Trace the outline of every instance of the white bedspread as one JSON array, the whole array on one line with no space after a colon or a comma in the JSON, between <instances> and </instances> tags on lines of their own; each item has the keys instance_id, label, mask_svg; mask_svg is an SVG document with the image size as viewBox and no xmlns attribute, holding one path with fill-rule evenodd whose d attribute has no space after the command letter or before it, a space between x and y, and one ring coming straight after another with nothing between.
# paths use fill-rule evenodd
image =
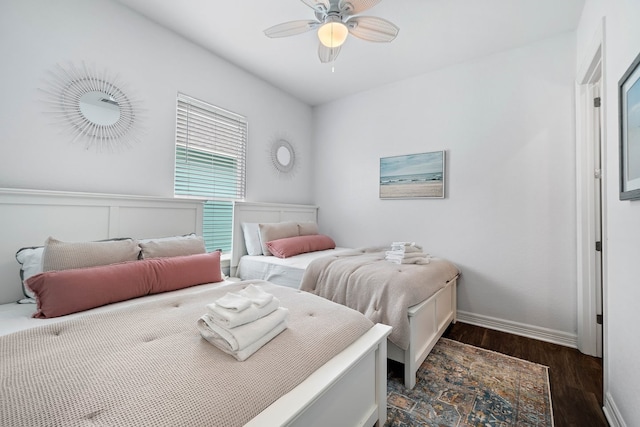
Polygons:
<instances>
[{"instance_id":1,"label":"white bedspread","mask_svg":"<svg viewBox=\"0 0 640 427\"><path fill-rule=\"evenodd\" d=\"M331 250L318 251L301 254L287 258L280 258L273 256L253 256L245 255L240 260L236 274L241 280L265 280L283 286L291 287L297 289L299 288L304 272L309 264L314 260L321 257L333 255L350 249L342 248L329 249Z\"/></svg>"}]
</instances>

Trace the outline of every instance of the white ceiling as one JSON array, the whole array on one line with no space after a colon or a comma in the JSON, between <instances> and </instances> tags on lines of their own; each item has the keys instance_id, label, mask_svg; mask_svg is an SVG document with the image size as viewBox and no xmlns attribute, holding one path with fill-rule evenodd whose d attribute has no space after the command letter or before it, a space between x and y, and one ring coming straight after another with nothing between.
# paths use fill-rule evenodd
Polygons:
<instances>
[{"instance_id":1,"label":"white ceiling","mask_svg":"<svg viewBox=\"0 0 640 427\"><path fill-rule=\"evenodd\" d=\"M391 43L372 43L349 37L335 63L335 73L331 69L331 64L321 64L317 55L318 39L313 31L288 38L270 39L262 31L281 22L314 18L312 10L299 0L117 0L135 11L199 44L219 56L311 105L317 105L378 86L408 78L451 65L526 44L575 29L577 25L585 0L385 0L362 14L382 17L401 27L398 37Z\"/></svg>"}]
</instances>

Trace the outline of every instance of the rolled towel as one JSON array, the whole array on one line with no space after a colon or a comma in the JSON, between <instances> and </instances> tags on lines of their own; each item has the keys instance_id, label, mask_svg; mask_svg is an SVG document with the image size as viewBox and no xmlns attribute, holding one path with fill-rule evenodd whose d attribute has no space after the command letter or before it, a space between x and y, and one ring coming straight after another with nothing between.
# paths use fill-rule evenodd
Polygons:
<instances>
[{"instance_id":1,"label":"rolled towel","mask_svg":"<svg viewBox=\"0 0 640 427\"><path fill-rule=\"evenodd\" d=\"M249 299L251 302L259 307L263 307L270 303L273 299L273 295L269 293L264 291L260 286L256 286L252 284L250 284L239 292L240 295Z\"/></svg>"},{"instance_id":2,"label":"rolled towel","mask_svg":"<svg viewBox=\"0 0 640 427\"><path fill-rule=\"evenodd\" d=\"M230 311L239 312L243 311L250 307L252 303L251 299L244 296L236 293L229 292L223 296L215 301L215 304Z\"/></svg>"},{"instance_id":3,"label":"rolled towel","mask_svg":"<svg viewBox=\"0 0 640 427\"><path fill-rule=\"evenodd\" d=\"M262 337L252 344L242 350L236 351L231 351L226 345L219 345L217 341L214 338L213 332L207 328L201 328L200 331L201 335L209 342L224 352L231 355L239 361L243 361L245 360L287 328L287 320L285 319Z\"/></svg>"},{"instance_id":4,"label":"rolled towel","mask_svg":"<svg viewBox=\"0 0 640 427\"><path fill-rule=\"evenodd\" d=\"M257 320L270 314L278 308L281 302L274 296L269 303L262 307L252 304L245 310L238 312L221 307L216 303L209 304L206 306L207 312L211 317L212 321L225 328L234 328Z\"/></svg>"},{"instance_id":5,"label":"rolled towel","mask_svg":"<svg viewBox=\"0 0 640 427\"><path fill-rule=\"evenodd\" d=\"M228 351L226 352L237 352L245 349L258 341L287 319L289 312L287 308L280 307L270 314L252 322L233 328L225 328L214 322L208 314L202 316L197 323L199 330L207 332L205 339L220 348Z\"/></svg>"}]
</instances>

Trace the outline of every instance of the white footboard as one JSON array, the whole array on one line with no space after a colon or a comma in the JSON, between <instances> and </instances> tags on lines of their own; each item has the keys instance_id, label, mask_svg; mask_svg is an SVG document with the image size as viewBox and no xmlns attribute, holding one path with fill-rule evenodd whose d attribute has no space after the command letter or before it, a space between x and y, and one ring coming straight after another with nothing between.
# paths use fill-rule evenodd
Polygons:
<instances>
[{"instance_id":1,"label":"white footboard","mask_svg":"<svg viewBox=\"0 0 640 427\"><path fill-rule=\"evenodd\" d=\"M416 372L420 366L450 323L456 323L456 294L457 276L442 289L428 299L419 304L409 308L410 338L410 343L407 351L403 350L391 342L388 343L388 358L404 364L404 377L405 387L412 389L416 382Z\"/></svg>"},{"instance_id":2,"label":"white footboard","mask_svg":"<svg viewBox=\"0 0 640 427\"><path fill-rule=\"evenodd\" d=\"M316 371L297 387L279 399L244 426L251 427L274 426L285 426L318 427L343 425L348 426L383 426L386 421L387 367L387 338L391 331L391 327L377 323L373 328L342 352Z\"/></svg>"}]
</instances>

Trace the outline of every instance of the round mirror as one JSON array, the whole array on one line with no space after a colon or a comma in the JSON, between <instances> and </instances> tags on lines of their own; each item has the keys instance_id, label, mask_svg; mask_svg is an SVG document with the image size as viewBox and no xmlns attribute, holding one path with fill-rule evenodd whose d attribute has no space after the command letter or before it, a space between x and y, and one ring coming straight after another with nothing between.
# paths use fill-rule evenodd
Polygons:
<instances>
[{"instance_id":1,"label":"round mirror","mask_svg":"<svg viewBox=\"0 0 640 427\"><path fill-rule=\"evenodd\" d=\"M91 91L85 93L80 97L79 106L81 112L85 118L96 125L107 126L115 125L120 118L120 107L114 98L108 94L98 91Z\"/></svg>"},{"instance_id":2,"label":"round mirror","mask_svg":"<svg viewBox=\"0 0 640 427\"><path fill-rule=\"evenodd\" d=\"M288 166L291 161L291 153L288 148L284 146L280 146L277 150L276 156L277 158L278 163L279 163L283 166Z\"/></svg>"},{"instance_id":3,"label":"round mirror","mask_svg":"<svg viewBox=\"0 0 640 427\"><path fill-rule=\"evenodd\" d=\"M293 147L287 140L276 140L271 147L271 158L274 166L280 173L288 173L293 170L295 163L295 152Z\"/></svg>"}]
</instances>

